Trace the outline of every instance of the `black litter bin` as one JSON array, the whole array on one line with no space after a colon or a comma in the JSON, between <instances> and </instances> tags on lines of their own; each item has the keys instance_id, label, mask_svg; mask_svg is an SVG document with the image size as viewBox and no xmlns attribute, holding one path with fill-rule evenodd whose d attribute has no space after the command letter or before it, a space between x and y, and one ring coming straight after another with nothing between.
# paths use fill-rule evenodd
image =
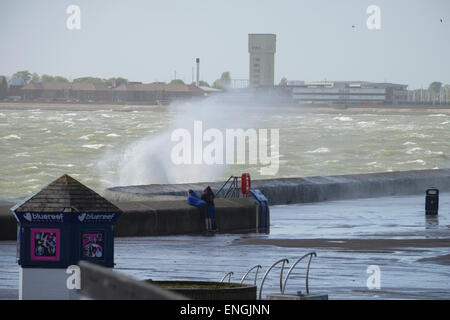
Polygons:
<instances>
[{"instance_id":1,"label":"black litter bin","mask_svg":"<svg viewBox=\"0 0 450 320\"><path fill-rule=\"evenodd\" d=\"M425 209L426 216L427 215L436 215L438 214L439 200L439 190L436 188L430 188L426 190Z\"/></svg>"}]
</instances>

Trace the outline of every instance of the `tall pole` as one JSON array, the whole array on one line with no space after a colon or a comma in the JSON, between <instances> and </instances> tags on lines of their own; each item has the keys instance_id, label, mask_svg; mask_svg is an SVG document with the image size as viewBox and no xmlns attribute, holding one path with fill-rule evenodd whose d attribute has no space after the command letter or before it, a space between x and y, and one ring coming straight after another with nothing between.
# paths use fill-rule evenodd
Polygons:
<instances>
[{"instance_id":1,"label":"tall pole","mask_svg":"<svg viewBox=\"0 0 450 320\"><path fill-rule=\"evenodd\" d=\"M198 58L196 58L197 71L196 80L196 86L199 87L200 71L200 59Z\"/></svg>"}]
</instances>

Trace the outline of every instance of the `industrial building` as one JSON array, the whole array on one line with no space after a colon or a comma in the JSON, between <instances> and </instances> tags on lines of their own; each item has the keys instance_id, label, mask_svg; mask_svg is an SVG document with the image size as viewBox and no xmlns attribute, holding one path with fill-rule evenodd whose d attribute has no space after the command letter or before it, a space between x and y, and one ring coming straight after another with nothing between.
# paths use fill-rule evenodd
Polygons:
<instances>
[{"instance_id":1,"label":"industrial building","mask_svg":"<svg viewBox=\"0 0 450 320\"><path fill-rule=\"evenodd\" d=\"M330 81L314 82L292 81L287 84L291 91L293 101L298 104L333 104L356 105L397 104L405 103L407 100L407 85L390 83L380 83L361 81Z\"/></svg>"},{"instance_id":2,"label":"industrial building","mask_svg":"<svg viewBox=\"0 0 450 320\"><path fill-rule=\"evenodd\" d=\"M260 86L274 86L274 57L276 50L276 34L249 34L248 43L248 49L250 56L249 69L250 83L250 87L254 88Z\"/></svg>"}]
</instances>

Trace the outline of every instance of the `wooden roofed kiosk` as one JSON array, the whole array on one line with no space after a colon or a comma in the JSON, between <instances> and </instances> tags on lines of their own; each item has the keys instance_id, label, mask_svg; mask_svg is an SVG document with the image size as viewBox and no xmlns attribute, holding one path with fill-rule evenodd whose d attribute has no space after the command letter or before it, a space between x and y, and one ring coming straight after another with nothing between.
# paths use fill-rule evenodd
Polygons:
<instances>
[{"instance_id":1,"label":"wooden roofed kiosk","mask_svg":"<svg viewBox=\"0 0 450 320\"><path fill-rule=\"evenodd\" d=\"M19 299L75 299L79 297L76 291L77 287L77 265L80 260L84 260L110 268L114 267L114 224L121 214L121 210L95 192L68 175L63 175L36 193L15 206L11 209L18 223L17 239L17 261L20 266L19 271ZM72 276L73 281L68 278Z\"/></svg>"}]
</instances>

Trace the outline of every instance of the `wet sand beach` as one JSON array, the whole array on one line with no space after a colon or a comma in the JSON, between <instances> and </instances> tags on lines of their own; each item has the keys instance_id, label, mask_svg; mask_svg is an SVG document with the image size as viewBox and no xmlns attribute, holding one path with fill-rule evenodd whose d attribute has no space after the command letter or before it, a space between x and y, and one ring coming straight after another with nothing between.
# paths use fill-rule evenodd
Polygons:
<instances>
[{"instance_id":1,"label":"wet sand beach","mask_svg":"<svg viewBox=\"0 0 450 320\"><path fill-rule=\"evenodd\" d=\"M259 245L294 248L325 248L348 251L359 252L379 252L392 253L398 251L408 251L426 248L450 248L450 242L448 238L440 239L272 239L257 239L246 239L238 240L233 243L235 245ZM450 263L450 255L441 256L440 260L448 260ZM429 259L423 261L433 261L435 260L430 259Z\"/></svg>"}]
</instances>

